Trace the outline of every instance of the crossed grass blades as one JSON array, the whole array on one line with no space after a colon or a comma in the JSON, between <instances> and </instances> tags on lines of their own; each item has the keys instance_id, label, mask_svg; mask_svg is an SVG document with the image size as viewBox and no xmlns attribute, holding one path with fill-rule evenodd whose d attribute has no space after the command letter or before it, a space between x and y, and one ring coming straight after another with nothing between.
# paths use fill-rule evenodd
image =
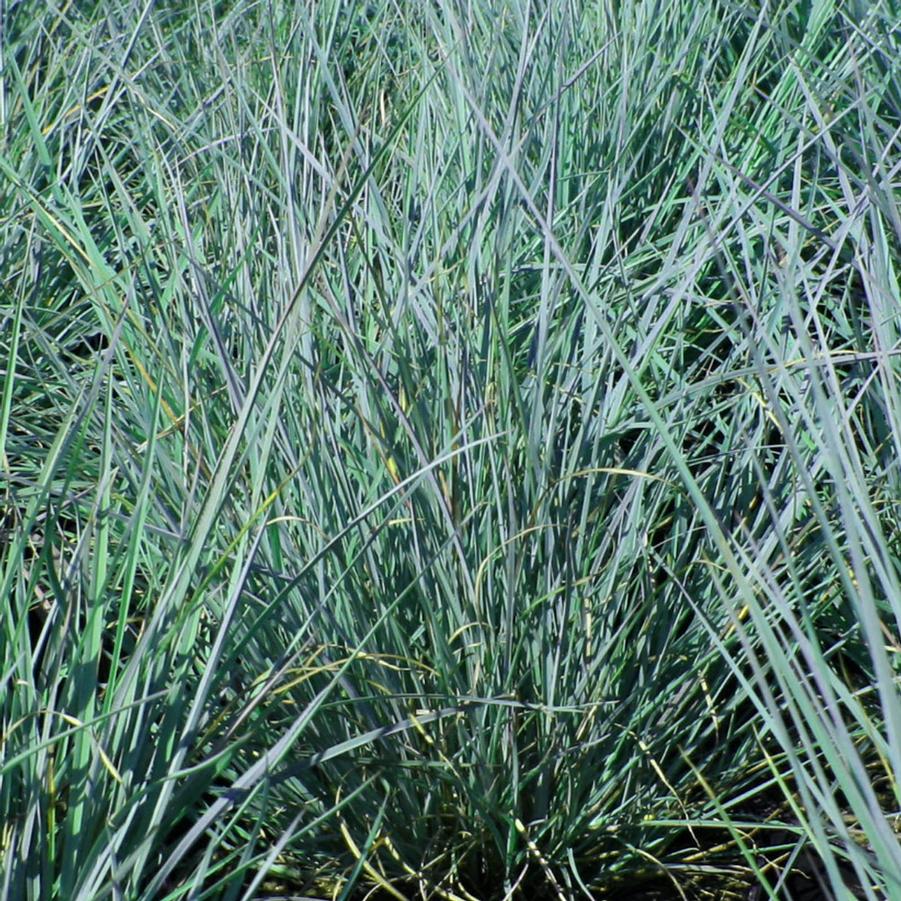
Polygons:
<instances>
[{"instance_id":1,"label":"crossed grass blades","mask_svg":"<svg viewBox=\"0 0 901 901\"><path fill-rule=\"evenodd\" d=\"M711 0L395 0L378 2L8 0L0 6L0 529L0 897L16 899L409 898L901 898L899 640L901 397L899 386L901 8L894 0L736 4Z\"/></svg>"}]
</instances>

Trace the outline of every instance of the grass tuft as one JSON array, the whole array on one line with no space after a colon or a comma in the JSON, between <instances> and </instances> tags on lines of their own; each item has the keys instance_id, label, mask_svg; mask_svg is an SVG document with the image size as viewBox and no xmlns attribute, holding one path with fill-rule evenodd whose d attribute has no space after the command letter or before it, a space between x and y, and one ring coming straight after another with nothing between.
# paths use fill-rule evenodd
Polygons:
<instances>
[{"instance_id":1,"label":"grass tuft","mask_svg":"<svg viewBox=\"0 0 901 901\"><path fill-rule=\"evenodd\" d=\"M901 9L894 0L733 4L710 0L500 0L19 2L0 5L0 897L30 899L424 898L469 901L521 898L901 898L901 797L901 390Z\"/></svg>"}]
</instances>

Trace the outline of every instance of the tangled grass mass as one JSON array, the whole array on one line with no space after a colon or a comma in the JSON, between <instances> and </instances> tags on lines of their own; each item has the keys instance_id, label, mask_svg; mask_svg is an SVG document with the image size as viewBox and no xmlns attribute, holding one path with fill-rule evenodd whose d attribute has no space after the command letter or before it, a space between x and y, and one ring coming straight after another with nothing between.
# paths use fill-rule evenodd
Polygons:
<instances>
[{"instance_id":1,"label":"tangled grass mass","mask_svg":"<svg viewBox=\"0 0 901 901\"><path fill-rule=\"evenodd\" d=\"M257 899L508 901L515 899L901 899L901 4L881 0L4 0L0 17L0 898L10 901Z\"/></svg>"}]
</instances>

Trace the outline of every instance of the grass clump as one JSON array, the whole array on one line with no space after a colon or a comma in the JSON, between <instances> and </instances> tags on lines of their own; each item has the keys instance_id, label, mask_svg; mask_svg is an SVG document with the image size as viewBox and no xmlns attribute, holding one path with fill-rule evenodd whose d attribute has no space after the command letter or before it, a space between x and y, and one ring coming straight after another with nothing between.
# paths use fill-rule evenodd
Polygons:
<instances>
[{"instance_id":1,"label":"grass clump","mask_svg":"<svg viewBox=\"0 0 901 901\"><path fill-rule=\"evenodd\" d=\"M0 255L2 619L0 646L0 895L12 898L403 898L901 898L898 507L901 424L898 308L901 12L896 3L532 2L30 2L8 5L0 38Z\"/></svg>"}]
</instances>

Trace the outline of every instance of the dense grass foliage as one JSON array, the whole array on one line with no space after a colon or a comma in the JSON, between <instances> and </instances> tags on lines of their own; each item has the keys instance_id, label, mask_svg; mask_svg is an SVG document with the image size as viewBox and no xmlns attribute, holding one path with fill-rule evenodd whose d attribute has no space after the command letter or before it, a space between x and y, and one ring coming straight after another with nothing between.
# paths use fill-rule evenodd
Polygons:
<instances>
[{"instance_id":1,"label":"dense grass foliage","mask_svg":"<svg viewBox=\"0 0 901 901\"><path fill-rule=\"evenodd\" d=\"M9 899L427 898L488 901L504 898L901 898L901 463L901 8L896 0L775 0L754 5L713 0L78 0L7 0L0 38L0 894Z\"/></svg>"}]
</instances>

